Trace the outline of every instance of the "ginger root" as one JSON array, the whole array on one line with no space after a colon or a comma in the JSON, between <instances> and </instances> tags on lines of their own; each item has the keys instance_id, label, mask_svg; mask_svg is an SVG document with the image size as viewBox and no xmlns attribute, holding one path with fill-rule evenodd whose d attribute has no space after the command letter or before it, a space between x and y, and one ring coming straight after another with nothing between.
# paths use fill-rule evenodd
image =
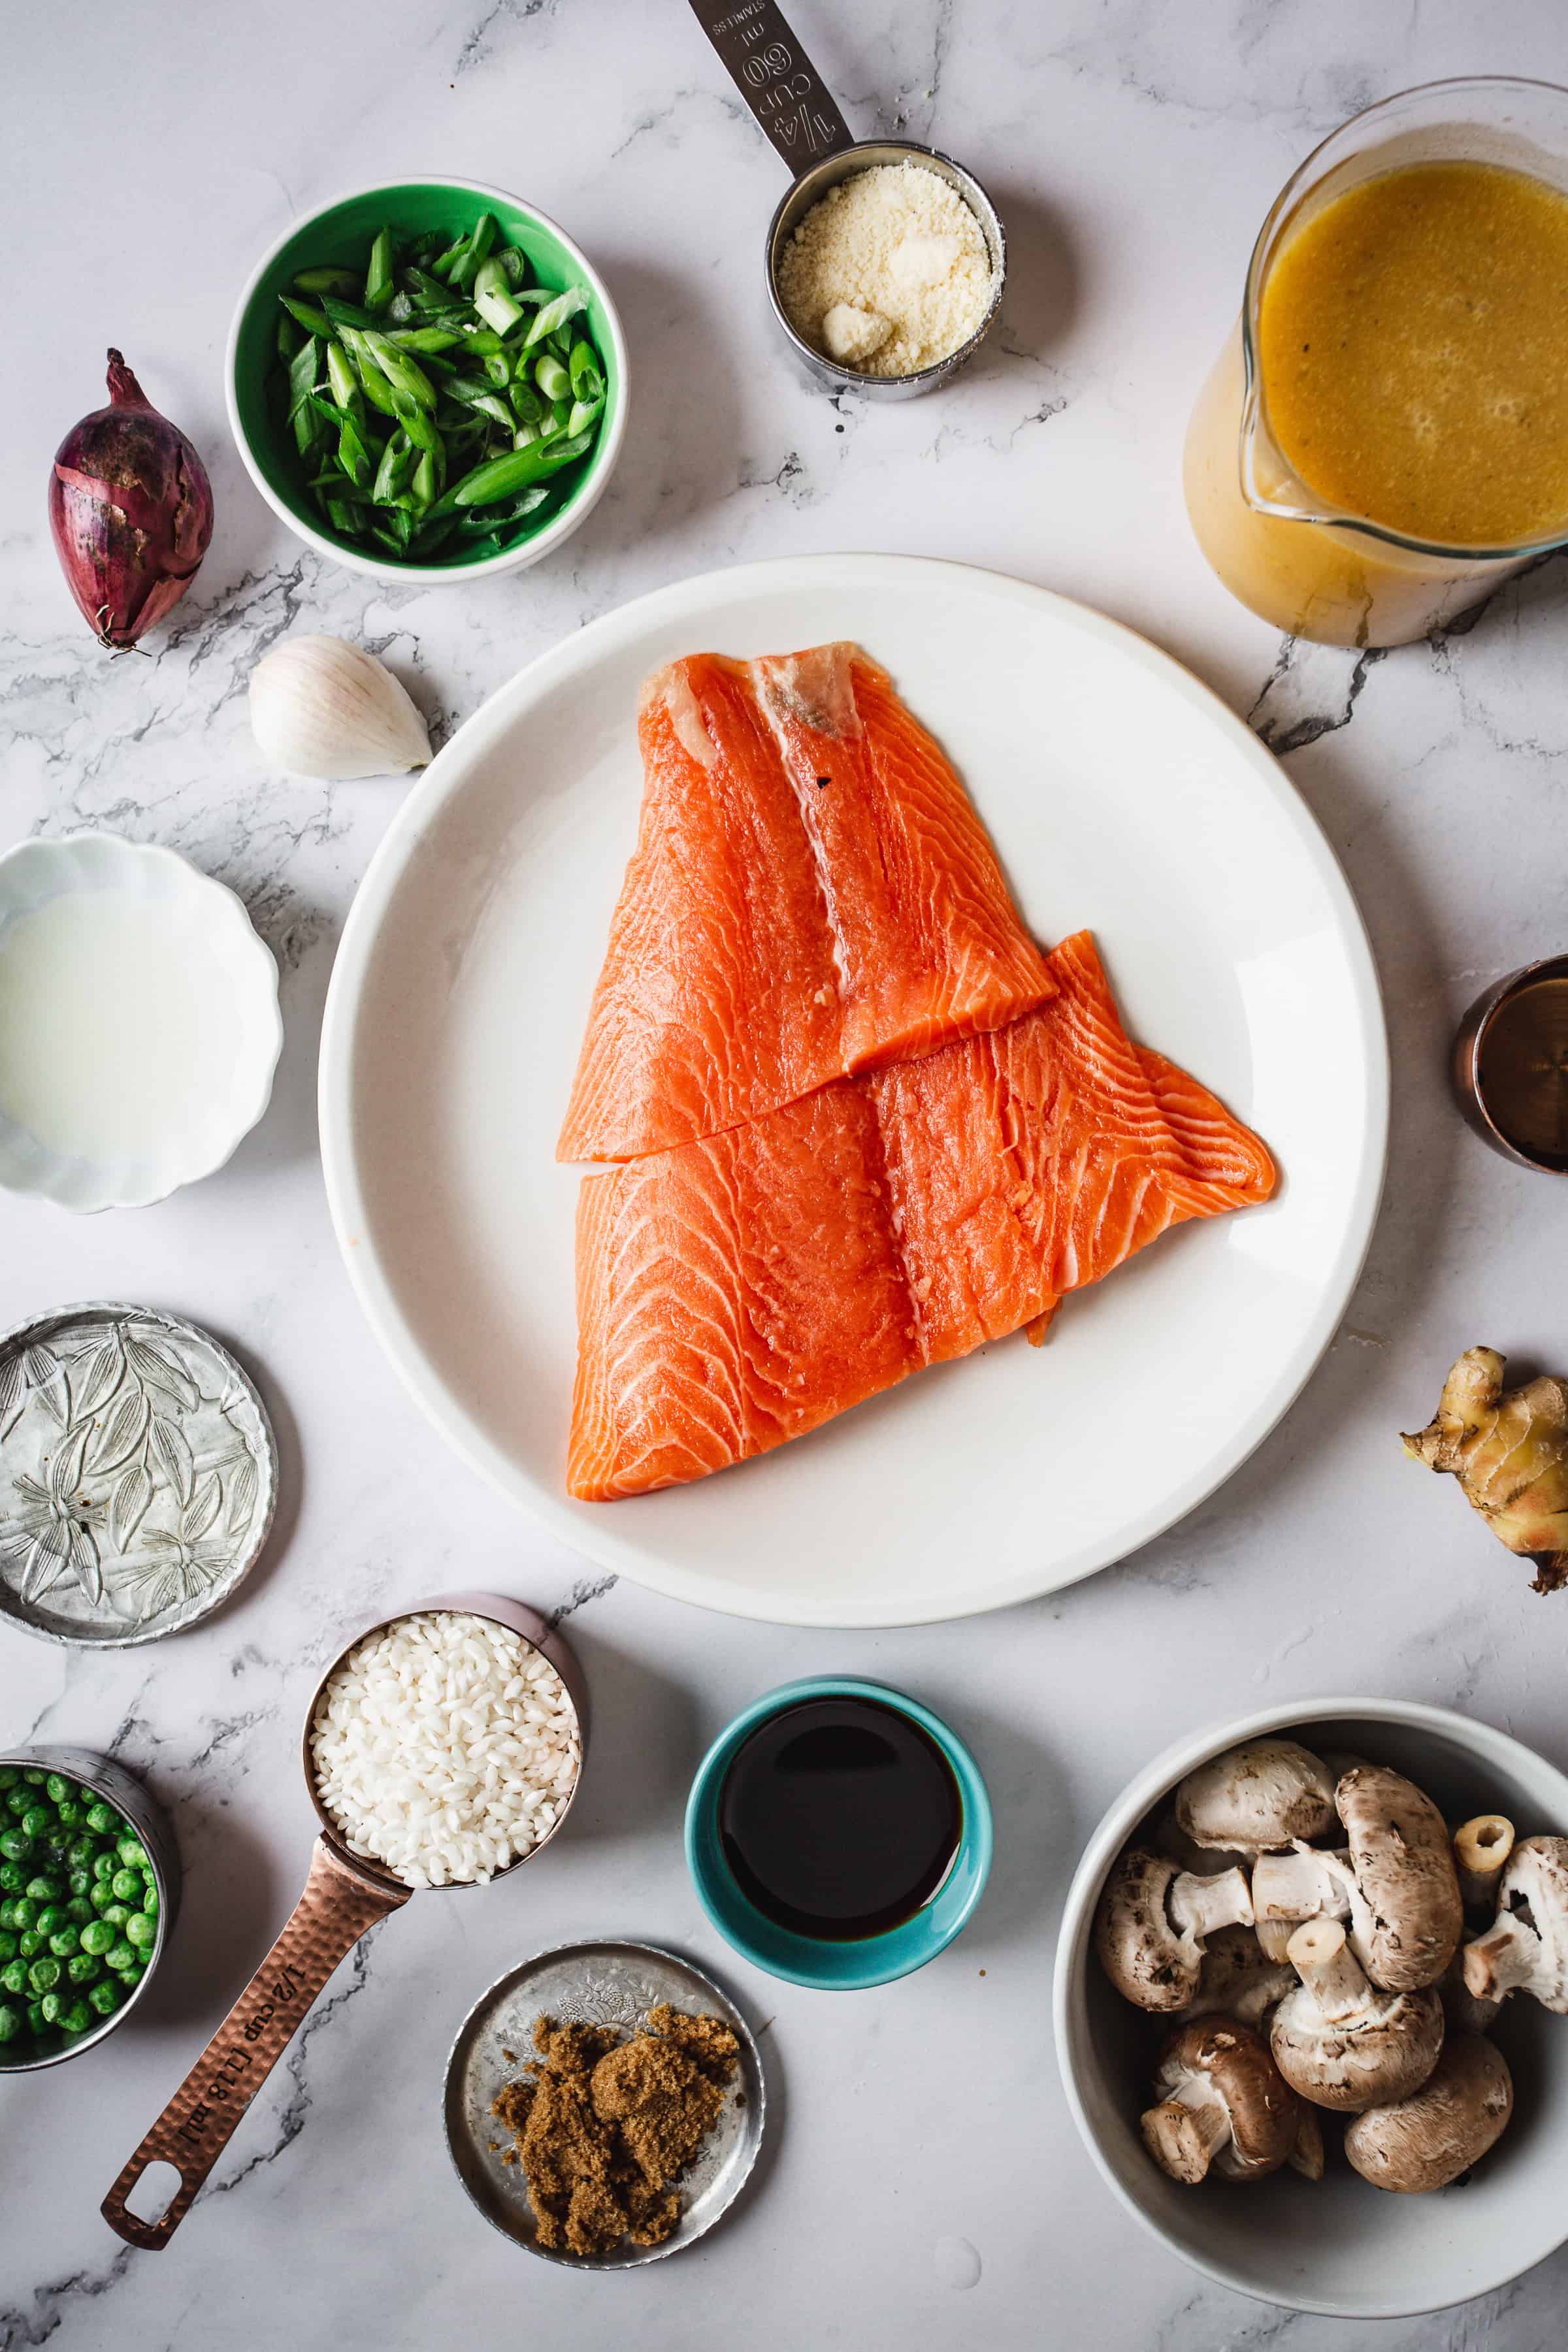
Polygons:
<instances>
[{"instance_id":1,"label":"ginger root","mask_svg":"<svg viewBox=\"0 0 1568 2352\"><path fill-rule=\"evenodd\" d=\"M1436 1415L1426 1430L1401 1438L1407 1454L1438 1472L1454 1474L1471 1506L1485 1517L1498 1539L1517 1555L1543 1555L1532 1589L1545 1593L1568 1584L1568 1381L1543 1376L1505 1393L1503 1381L1506 1359L1494 1349L1470 1348L1455 1361L1445 1381Z\"/></svg>"}]
</instances>

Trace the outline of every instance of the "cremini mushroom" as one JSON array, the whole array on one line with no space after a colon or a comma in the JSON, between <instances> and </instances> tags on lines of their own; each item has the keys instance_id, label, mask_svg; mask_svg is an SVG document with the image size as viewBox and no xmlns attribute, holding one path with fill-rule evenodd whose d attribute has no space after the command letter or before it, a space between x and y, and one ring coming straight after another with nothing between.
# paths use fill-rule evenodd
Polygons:
<instances>
[{"instance_id":1,"label":"cremini mushroom","mask_svg":"<svg viewBox=\"0 0 1568 2352\"><path fill-rule=\"evenodd\" d=\"M1336 1808L1346 1833L1354 1876L1351 1912L1352 1947L1374 1984L1389 1991L1414 1991L1435 1984L1446 1970L1463 1934L1463 1909L1446 1823L1436 1806L1407 1779L1386 1767L1364 1765L1345 1773L1335 1790Z\"/></svg>"},{"instance_id":2,"label":"cremini mushroom","mask_svg":"<svg viewBox=\"0 0 1568 2352\"><path fill-rule=\"evenodd\" d=\"M1229 1848L1249 1855L1322 1834L1333 1824L1334 1781L1321 1759L1299 1743L1284 1738L1262 1738L1236 1748L1197 1768L1178 1785L1174 1803L1176 1823L1196 1844L1206 1849Z\"/></svg>"},{"instance_id":3,"label":"cremini mushroom","mask_svg":"<svg viewBox=\"0 0 1568 2352\"><path fill-rule=\"evenodd\" d=\"M1435 2068L1422 2087L1397 2103L1373 2107L1357 2116L1345 2130L1345 2153L1355 2170L1374 2186L1396 2193L1424 2193L1448 2186L1491 2148L1510 2122L1513 2103L1512 2083L1506 2062L1493 2044L1479 2035L1458 2032L1446 2044Z\"/></svg>"},{"instance_id":4,"label":"cremini mushroom","mask_svg":"<svg viewBox=\"0 0 1568 2352\"><path fill-rule=\"evenodd\" d=\"M1153 2159L1171 2178L1193 2186L1203 2181L1212 2170L1231 2182L1258 2179L1280 2168L1297 2150L1300 2106L1261 2040L1237 2019L1218 2016L1184 2022L1164 2045L1153 2083L1159 2101L1141 2116L1142 2132Z\"/></svg>"},{"instance_id":5,"label":"cremini mushroom","mask_svg":"<svg viewBox=\"0 0 1568 2352\"><path fill-rule=\"evenodd\" d=\"M1292 1852L1259 1855L1251 1879L1256 1916L1267 1948L1275 1948L1279 1922L1326 1917L1348 1920L1350 1946L1374 1983L1389 1990L1415 1990L1438 1980L1453 1958L1464 1926L1461 1899L1447 1828L1437 1809L1414 1784L1384 1766L1357 1765L1342 1776L1335 1791L1335 1805L1350 1842L1347 1849L1332 1853L1298 1841Z\"/></svg>"},{"instance_id":6,"label":"cremini mushroom","mask_svg":"<svg viewBox=\"0 0 1568 2352\"><path fill-rule=\"evenodd\" d=\"M1288 1955L1302 1981L1274 2011L1269 2044L1281 2074L1300 2095L1320 2105L1351 2113L1405 2098L1424 2082L1436 2061L1444 2035L1444 2015L1436 1992L1426 1990L1392 1995L1373 1985L1348 1947L1343 1927L1337 1920L1323 1918L1307 1922L1292 1935Z\"/></svg>"},{"instance_id":7,"label":"cremini mushroom","mask_svg":"<svg viewBox=\"0 0 1568 2352\"><path fill-rule=\"evenodd\" d=\"M1223 2011L1255 2029L1268 2011L1295 1987L1298 1980L1295 1970L1286 1963L1270 1960L1253 1929L1239 1923L1224 1927L1210 1937L1201 1963L1198 1990L1183 2013L1190 2019Z\"/></svg>"},{"instance_id":8,"label":"cremini mushroom","mask_svg":"<svg viewBox=\"0 0 1568 2352\"><path fill-rule=\"evenodd\" d=\"M1517 1840L1513 1823L1501 1814L1487 1813L1472 1817L1455 1830L1450 1844L1465 1909L1489 1913L1495 1905L1499 1883Z\"/></svg>"},{"instance_id":9,"label":"cremini mushroom","mask_svg":"<svg viewBox=\"0 0 1568 2352\"><path fill-rule=\"evenodd\" d=\"M1250 1927L1253 1915L1247 1878L1239 1868L1207 1876L1181 1871L1175 1861L1149 1848L1132 1847L1122 1853L1108 1879L1096 1915L1096 1944L1102 1966L1120 1993L1138 2006L1155 2012L1173 2013L1183 2011L1199 1991L1202 1961L1207 1937L1237 1922Z\"/></svg>"},{"instance_id":10,"label":"cremini mushroom","mask_svg":"<svg viewBox=\"0 0 1568 2352\"><path fill-rule=\"evenodd\" d=\"M1568 2014L1568 1837L1531 1835L1516 1844L1500 1880L1498 1914L1493 1927L1466 1947L1463 1958L1464 1986L1477 1999L1500 2001L1515 1990L1526 1990L1549 2010Z\"/></svg>"}]
</instances>

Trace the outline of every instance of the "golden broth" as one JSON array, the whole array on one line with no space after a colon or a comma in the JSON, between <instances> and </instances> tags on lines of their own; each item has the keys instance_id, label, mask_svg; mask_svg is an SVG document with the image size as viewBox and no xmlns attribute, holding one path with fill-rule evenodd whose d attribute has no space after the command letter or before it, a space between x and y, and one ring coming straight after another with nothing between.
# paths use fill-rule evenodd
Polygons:
<instances>
[{"instance_id":1,"label":"golden broth","mask_svg":"<svg viewBox=\"0 0 1568 2352\"><path fill-rule=\"evenodd\" d=\"M1568 521L1568 197L1531 175L1490 164L1463 162L1415 163L1375 176L1329 203L1289 238L1269 267L1259 311L1259 364L1268 422L1282 452L1307 484L1335 506L1423 541L1489 547L1552 533Z\"/></svg>"}]
</instances>

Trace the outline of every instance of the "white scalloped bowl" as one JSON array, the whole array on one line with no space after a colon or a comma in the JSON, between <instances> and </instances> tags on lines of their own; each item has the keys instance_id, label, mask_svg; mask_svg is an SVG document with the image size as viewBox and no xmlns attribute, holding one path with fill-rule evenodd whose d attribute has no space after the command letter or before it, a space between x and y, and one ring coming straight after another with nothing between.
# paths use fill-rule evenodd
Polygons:
<instances>
[{"instance_id":1,"label":"white scalloped bowl","mask_svg":"<svg viewBox=\"0 0 1568 2352\"><path fill-rule=\"evenodd\" d=\"M41 1139L0 1108L0 1188L45 1198L80 1214L153 1203L221 1167L267 1109L283 1037L276 964L237 896L167 847L132 844L112 834L88 831L26 841L0 857L0 955L11 925L69 892L154 902L175 938L198 946L209 971L216 975L230 1038L221 1082L183 1100L154 1147L99 1159L64 1151Z\"/></svg>"}]
</instances>

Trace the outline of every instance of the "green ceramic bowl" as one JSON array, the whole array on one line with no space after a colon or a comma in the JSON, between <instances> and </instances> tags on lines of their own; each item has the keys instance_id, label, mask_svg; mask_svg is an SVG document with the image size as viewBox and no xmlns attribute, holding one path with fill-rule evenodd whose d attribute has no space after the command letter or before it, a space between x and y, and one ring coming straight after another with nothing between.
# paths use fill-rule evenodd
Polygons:
<instances>
[{"instance_id":1,"label":"green ceramic bowl","mask_svg":"<svg viewBox=\"0 0 1568 2352\"><path fill-rule=\"evenodd\" d=\"M472 580L534 563L566 539L590 514L613 472L625 435L628 364L620 320L604 282L577 246L549 216L494 186L461 180L421 179L381 184L353 192L296 224L265 254L241 296L231 329L225 369L229 422L242 458L263 498L299 538L348 568L382 580L446 583ZM496 215L504 239L526 252L534 281L556 290L581 282L591 289L586 322L605 365L606 400L596 441L563 501L519 525L517 540L498 555L455 553L424 563L374 557L334 536L300 488L292 443L281 433L268 402L266 384L274 364L277 299L300 269L321 262L363 268L374 236L385 224L408 236L436 225L461 235L488 210Z\"/></svg>"},{"instance_id":2,"label":"green ceramic bowl","mask_svg":"<svg viewBox=\"0 0 1568 2352\"><path fill-rule=\"evenodd\" d=\"M935 1958L962 1932L978 1903L990 1870L994 1828L987 1791L973 1756L947 1726L926 1707L891 1688L860 1678L826 1676L799 1680L769 1692L734 1719L705 1755L693 1781L684 1824L688 1864L707 1916L736 1950L768 1973L795 1984L828 1990L863 1990L910 1974ZM837 1696L860 1696L896 1709L923 1728L942 1752L956 1780L962 1801L963 1824L957 1858L939 1891L912 1918L882 1934L851 1941L819 1941L782 1927L755 1907L739 1887L724 1858L718 1821L720 1795L726 1774L741 1746L763 1722L805 1700Z\"/></svg>"}]
</instances>

